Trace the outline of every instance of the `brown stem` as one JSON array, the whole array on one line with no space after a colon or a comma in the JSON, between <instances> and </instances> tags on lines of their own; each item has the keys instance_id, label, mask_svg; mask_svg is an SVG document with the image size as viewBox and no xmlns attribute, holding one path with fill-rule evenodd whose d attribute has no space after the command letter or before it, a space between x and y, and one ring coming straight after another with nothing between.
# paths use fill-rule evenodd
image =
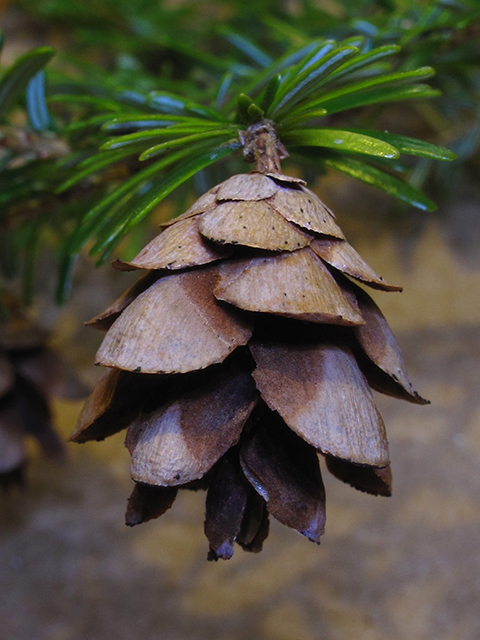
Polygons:
<instances>
[{"instance_id":1,"label":"brown stem","mask_svg":"<svg viewBox=\"0 0 480 640\"><path fill-rule=\"evenodd\" d=\"M256 162L256 171L263 173L282 173L280 160L289 156L283 144L279 141L275 127L272 121L265 119L249 126L247 130L239 132L241 141L244 146L243 152L245 161L250 162Z\"/></svg>"}]
</instances>

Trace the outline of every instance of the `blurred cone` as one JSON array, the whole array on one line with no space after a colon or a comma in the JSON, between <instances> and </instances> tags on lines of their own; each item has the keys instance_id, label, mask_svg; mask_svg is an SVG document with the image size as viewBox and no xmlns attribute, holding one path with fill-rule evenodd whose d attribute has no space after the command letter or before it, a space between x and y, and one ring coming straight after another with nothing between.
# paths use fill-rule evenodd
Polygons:
<instances>
[{"instance_id":1,"label":"blurred cone","mask_svg":"<svg viewBox=\"0 0 480 640\"><path fill-rule=\"evenodd\" d=\"M33 436L37 441L44 455L50 459L61 463L65 457L65 444L53 428L49 399L55 397L59 398L78 399L84 398L88 393L87 389L67 364L53 351L46 346L46 335L35 327L33 323L23 315L15 301L4 295L10 320L0 323L0 484L6 487L12 484L22 484L24 467L27 461L25 441L28 436Z\"/></svg>"}]
</instances>

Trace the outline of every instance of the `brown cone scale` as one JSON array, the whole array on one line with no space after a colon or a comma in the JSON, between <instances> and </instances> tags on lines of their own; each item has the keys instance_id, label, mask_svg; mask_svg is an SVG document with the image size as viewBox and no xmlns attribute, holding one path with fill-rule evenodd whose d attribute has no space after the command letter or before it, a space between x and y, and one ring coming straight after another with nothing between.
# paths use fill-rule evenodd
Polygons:
<instances>
[{"instance_id":1,"label":"brown cone scale","mask_svg":"<svg viewBox=\"0 0 480 640\"><path fill-rule=\"evenodd\" d=\"M361 491L375 495L391 496L392 476L390 465L382 468L378 468L367 466L357 465L333 456L327 455L325 457L327 468L335 477Z\"/></svg>"},{"instance_id":2,"label":"brown cone scale","mask_svg":"<svg viewBox=\"0 0 480 640\"><path fill-rule=\"evenodd\" d=\"M214 560L231 558L234 552L234 544L241 528L248 498L251 488L242 472L238 458L238 452L233 449L230 453L224 456L217 464L212 473L210 485L207 495L206 504L205 534L209 542L210 548L209 559Z\"/></svg>"},{"instance_id":3,"label":"brown cone scale","mask_svg":"<svg viewBox=\"0 0 480 640\"><path fill-rule=\"evenodd\" d=\"M265 500L269 513L282 523L296 530L310 540L319 543L320 537L324 532L325 520L325 493L317 458L314 449L297 437L278 420L272 416L266 418L264 423L260 422L257 429L242 447L241 456L242 467L247 478L259 495Z\"/></svg>"},{"instance_id":4,"label":"brown cone scale","mask_svg":"<svg viewBox=\"0 0 480 640\"><path fill-rule=\"evenodd\" d=\"M330 236L337 238L344 239L343 233L335 222L333 217L327 207L321 202L317 196L307 189L303 188L295 189L283 187L269 201L272 207L282 215L288 221L296 224L301 227L319 234Z\"/></svg>"},{"instance_id":5,"label":"brown cone scale","mask_svg":"<svg viewBox=\"0 0 480 640\"><path fill-rule=\"evenodd\" d=\"M360 363L372 387L381 392L410 401L417 404L428 404L428 400L423 399L414 389L408 375L400 348L388 323L378 307L369 295L351 282L350 286L354 291L357 303L366 322L362 327L355 327L355 335L359 345L368 359L361 358Z\"/></svg>"},{"instance_id":6,"label":"brown cone scale","mask_svg":"<svg viewBox=\"0 0 480 640\"><path fill-rule=\"evenodd\" d=\"M150 397L161 397L165 381L164 377L154 375L143 378L136 374L116 369L111 369L105 373L98 383L82 409L74 431L70 436L69 440L79 443L95 440L102 440L126 428L145 407L150 405Z\"/></svg>"},{"instance_id":7,"label":"brown cone scale","mask_svg":"<svg viewBox=\"0 0 480 640\"><path fill-rule=\"evenodd\" d=\"M260 173L252 173L245 175L242 174L231 177L221 185L217 192L216 197L217 201L260 201L269 198L275 194L280 188L275 181Z\"/></svg>"},{"instance_id":8,"label":"brown cone scale","mask_svg":"<svg viewBox=\"0 0 480 640\"><path fill-rule=\"evenodd\" d=\"M256 491L252 489L249 494L246 505L240 530L237 536L236 541L244 551L255 553L259 553L263 548L263 544L267 538L269 533L269 516L265 501Z\"/></svg>"},{"instance_id":9,"label":"brown cone scale","mask_svg":"<svg viewBox=\"0 0 480 640\"><path fill-rule=\"evenodd\" d=\"M376 408L368 385L348 347L325 343L302 345L260 344L251 343L250 349L258 366L252 374L264 400L271 409L278 412L292 430L318 450L352 462L381 467L388 464L388 446L384 425Z\"/></svg>"},{"instance_id":10,"label":"brown cone scale","mask_svg":"<svg viewBox=\"0 0 480 640\"><path fill-rule=\"evenodd\" d=\"M216 195L221 185L218 185L198 198L189 209L176 219L164 224L166 226L172 224L184 219L206 212L215 206L217 201Z\"/></svg>"},{"instance_id":11,"label":"brown cone scale","mask_svg":"<svg viewBox=\"0 0 480 640\"><path fill-rule=\"evenodd\" d=\"M152 486L140 483L136 483L131 495L128 501L125 519L127 526L132 526L143 523L161 516L173 505L178 491L176 487L162 487Z\"/></svg>"},{"instance_id":12,"label":"brown cone scale","mask_svg":"<svg viewBox=\"0 0 480 640\"><path fill-rule=\"evenodd\" d=\"M363 259L347 241L328 238L318 239L312 241L311 246L312 250L323 260L340 271L350 276L363 282L371 287L387 291L401 291L402 287L386 283L381 276L378 276L374 271Z\"/></svg>"},{"instance_id":13,"label":"brown cone scale","mask_svg":"<svg viewBox=\"0 0 480 640\"><path fill-rule=\"evenodd\" d=\"M123 262L119 265L121 270L138 269L159 269L177 270L207 264L223 258L227 255L227 250L207 244L200 234L198 217L192 217L180 221L175 225L168 228L150 242L131 262Z\"/></svg>"},{"instance_id":14,"label":"brown cone scale","mask_svg":"<svg viewBox=\"0 0 480 640\"><path fill-rule=\"evenodd\" d=\"M255 248L273 251L293 251L308 245L311 241L311 237L289 223L280 215L265 201L258 202L227 202L221 204L211 211L202 215L199 224L199 228L202 235L212 241L230 244L238 244Z\"/></svg>"},{"instance_id":15,"label":"brown cone scale","mask_svg":"<svg viewBox=\"0 0 480 640\"><path fill-rule=\"evenodd\" d=\"M185 484L202 477L227 450L238 442L244 425L257 400L257 393L251 377L233 364L225 370L213 372L202 377L192 390L185 391L177 398L168 402L152 413L139 416L128 428L126 445L132 457L131 473L133 480L153 485L176 486Z\"/></svg>"},{"instance_id":16,"label":"brown cone scale","mask_svg":"<svg viewBox=\"0 0 480 640\"><path fill-rule=\"evenodd\" d=\"M268 171L266 175L282 185L282 183L286 183L288 185L299 185L306 186L307 183L302 179L297 177L291 176L276 172Z\"/></svg>"},{"instance_id":17,"label":"brown cone scale","mask_svg":"<svg viewBox=\"0 0 480 640\"><path fill-rule=\"evenodd\" d=\"M314 322L348 325L363 324L363 319L358 311L343 294L340 288L323 263L309 249L307 248L291 253L284 253L270 257L258 257L225 263L219 268L219 279L214 291L217 298L246 310L279 315Z\"/></svg>"},{"instance_id":18,"label":"brown cone scale","mask_svg":"<svg viewBox=\"0 0 480 640\"><path fill-rule=\"evenodd\" d=\"M184 272L176 276L168 276L159 280L133 301L111 327L97 353L97 364L131 371L147 373L181 373L204 368L224 360L236 347L246 344L251 334L251 329L227 309L218 305L212 294L212 287L217 273L211 270Z\"/></svg>"},{"instance_id":19,"label":"brown cone scale","mask_svg":"<svg viewBox=\"0 0 480 640\"><path fill-rule=\"evenodd\" d=\"M103 331L107 331L124 310L142 293L148 289L159 278L161 274L157 272L153 271L142 276L126 291L104 311L85 323L88 326ZM118 269L118 260L113 264Z\"/></svg>"}]
</instances>

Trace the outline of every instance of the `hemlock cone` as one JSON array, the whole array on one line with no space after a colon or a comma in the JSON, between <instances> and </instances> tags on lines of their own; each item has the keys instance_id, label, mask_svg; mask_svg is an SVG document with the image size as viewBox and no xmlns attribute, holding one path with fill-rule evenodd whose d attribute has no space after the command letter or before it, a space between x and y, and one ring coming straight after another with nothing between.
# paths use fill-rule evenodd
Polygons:
<instances>
[{"instance_id":1,"label":"hemlock cone","mask_svg":"<svg viewBox=\"0 0 480 640\"><path fill-rule=\"evenodd\" d=\"M128 263L117 261L115 265L122 270L149 269L123 296L87 324L108 331L97 354L97 364L110 367L86 403L71 441L100 440L127 427L126 444L132 458L131 474L136 483L128 504L126 522L131 526L160 516L173 504L178 488L207 489L205 531L210 547L209 559L231 558L235 541L248 551L260 551L267 535L269 514L318 544L325 525L325 494L316 451L322 453L329 472L363 492L390 496L391 478L386 432L370 388L420 404L427 403L412 389L398 345L383 315L368 294L350 279L387 292L402 290L379 277L347 242L332 213L301 180L275 172L256 172L234 176L207 192Z\"/></svg>"}]
</instances>

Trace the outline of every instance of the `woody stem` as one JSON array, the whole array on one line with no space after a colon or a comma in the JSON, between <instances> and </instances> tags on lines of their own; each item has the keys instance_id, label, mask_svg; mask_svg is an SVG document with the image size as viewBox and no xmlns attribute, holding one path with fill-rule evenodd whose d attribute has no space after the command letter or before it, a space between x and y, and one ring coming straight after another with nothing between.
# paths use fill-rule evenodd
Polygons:
<instances>
[{"instance_id":1,"label":"woody stem","mask_svg":"<svg viewBox=\"0 0 480 640\"><path fill-rule=\"evenodd\" d=\"M280 160L287 157L288 153L282 143L278 139L276 130L272 121L266 119L249 126L247 130L241 133L241 140L244 146L243 153L246 161L256 163L255 170L262 173L282 173Z\"/></svg>"}]
</instances>

